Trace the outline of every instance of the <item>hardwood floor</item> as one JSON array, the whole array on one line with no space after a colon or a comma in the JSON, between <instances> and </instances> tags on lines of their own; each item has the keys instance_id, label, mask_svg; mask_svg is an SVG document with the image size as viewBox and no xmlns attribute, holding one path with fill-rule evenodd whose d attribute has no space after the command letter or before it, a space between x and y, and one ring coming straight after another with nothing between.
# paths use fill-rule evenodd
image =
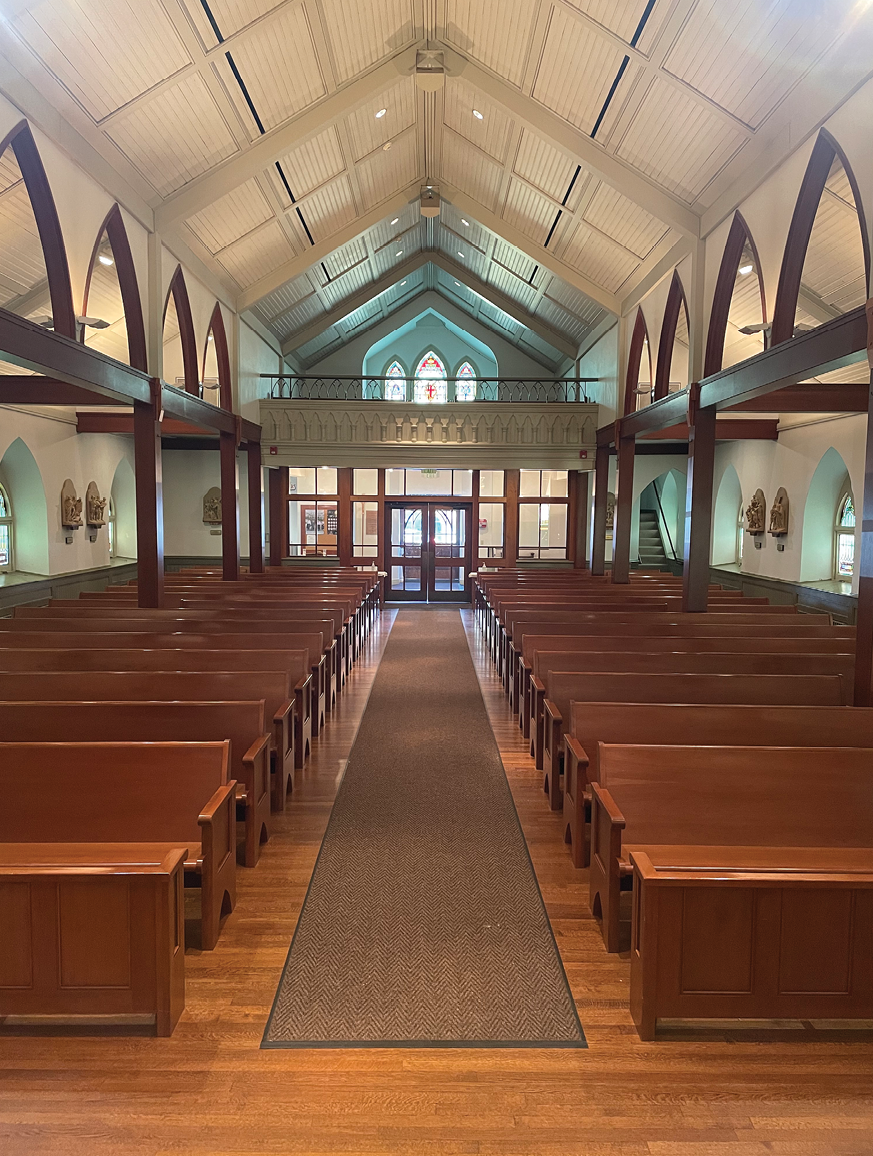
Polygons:
<instances>
[{"instance_id":1,"label":"hardwood floor","mask_svg":"<svg viewBox=\"0 0 873 1156\"><path fill-rule=\"evenodd\" d=\"M213 953L187 953L187 1010L170 1040L102 1035L0 1035L0 1152L18 1154L240 1156L257 1153L481 1154L488 1156L728 1156L869 1156L873 1151L873 1041L861 1032L828 1039L813 1031L668 1039L645 1045L638 1040L627 1010L628 963L607 955L587 908L587 875L574 870L560 838L560 819L551 813L497 680L472 637L483 690L535 866L590 1046L588 1051L367 1050L261 1051L260 1040L330 810L339 775L365 704L387 627L388 612L353 677L256 870L239 872L238 902Z\"/></svg>"}]
</instances>

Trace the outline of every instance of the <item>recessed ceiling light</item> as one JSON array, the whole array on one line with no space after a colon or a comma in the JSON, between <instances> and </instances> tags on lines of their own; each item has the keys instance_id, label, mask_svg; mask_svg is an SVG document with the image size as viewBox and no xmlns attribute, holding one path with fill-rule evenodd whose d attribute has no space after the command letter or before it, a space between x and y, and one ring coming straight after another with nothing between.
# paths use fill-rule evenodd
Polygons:
<instances>
[{"instance_id":1,"label":"recessed ceiling light","mask_svg":"<svg viewBox=\"0 0 873 1156\"><path fill-rule=\"evenodd\" d=\"M388 111L384 107L377 111L375 115L376 119L380 119L384 117Z\"/></svg>"},{"instance_id":2,"label":"recessed ceiling light","mask_svg":"<svg viewBox=\"0 0 873 1156\"><path fill-rule=\"evenodd\" d=\"M462 251L458 251L458 256L462 258L463 259L465 255L464 254Z\"/></svg>"},{"instance_id":3,"label":"recessed ceiling light","mask_svg":"<svg viewBox=\"0 0 873 1156\"><path fill-rule=\"evenodd\" d=\"M214 337L213 333L210 333L207 338L208 342L214 342Z\"/></svg>"},{"instance_id":4,"label":"recessed ceiling light","mask_svg":"<svg viewBox=\"0 0 873 1156\"><path fill-rule=\"evenodd\" d=\"M395 254L396 257L400 257L402 255L403 251L401 250Z\"/></svg>"},{"instance_id":5,"label":"recessed ceiling light","mask_svg":"<svg viewBox=\"0 0 873 1156\"><path fill-rule=\"evenodd\" d=\"M739 274L745 276L752 272L754 267L752 263L739 267Z\"/></svg>"},{"instance_id":6,"label":"recessed ceiling light","mask_svg":"<svg viewBox=\"0 0 873 1156\"><path fill-rule=\"evenodd\" d=\"M100 263L106 266L112 266L114 262L113 258L105 255L101 254L98 259Z\"/></svg>"},{"instance_id":7,"label":"recessed ceiling light","mask_svg":"<svg viewBox=\"0 0 873 1156\"><path fill-rule=\"evenodd\" d=\"M401 287L405 286L407 283L407 281L405 280L400 283Z\"/></svg>"},{"instance_id":8,"label":"recessed ceiling light","mask_svg":"<svg viewBox=\"0 0 873 1156\"><path fill-rule=\"evenodd\" d=\"M395 217L390 223L392 226L398 223L399 219L399 217Z\"/></svg>"},{"instance_id":9,"label":"recessed ceiling light","mask_svg":"<svg viewBox=\"0 0 873 1156\"><path fill-rule=\"evenodd\" d=\"M469 223L466 219L462 218L461 221L462 225L466 226L464 227L469 227Z\"/></svg>"},{"instance_id":10,"label":"recessed ceiling light","mask_svg":"<svg viewBox=\"0 0 873 1156\"><path fill-rule=\"evenodd\" d=\"M392 146L392 141L389 140L384 143L382 147L382 151L389 151Z\"/></svg>"},{"instance_id":11,"label":"recessed ceiling light","mask_svg":"<svg viewBox=\"0 0 873 1156\"><path fill-rule=\"evenodd\" d=\"M459 287L460 287L460 282L456 281L455 280L454 284Z\"/></svg>"},{"instance_id":12,"label":"recessed ceiling light","mask_svg":"<svg viewBox=\"0 0 873 1156\"><path fill-rule=\"evenodd\" d=\"M479 121L484 120L484 116L483 113L476 109L473 109L473 114Z\"/></svg>"}]
</instances>

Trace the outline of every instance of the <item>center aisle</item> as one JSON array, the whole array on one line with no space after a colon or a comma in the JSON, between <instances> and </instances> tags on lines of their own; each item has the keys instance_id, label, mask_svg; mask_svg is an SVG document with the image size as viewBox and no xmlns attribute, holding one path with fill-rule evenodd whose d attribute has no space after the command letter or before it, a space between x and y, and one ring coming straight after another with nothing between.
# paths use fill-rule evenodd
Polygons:
<instances>
[{"instance_id":1,"label":"center aisle","mask_svg":"<svg viewBox=\"0 0 873 1156\"><path fill-rule=\"evenodd\" d=\"M402 610L395 620L332 812L263 1041L265 1047L358 1046L586 1046L535 877L473 666L459 611Z\"/></svg>"}]
</instances>

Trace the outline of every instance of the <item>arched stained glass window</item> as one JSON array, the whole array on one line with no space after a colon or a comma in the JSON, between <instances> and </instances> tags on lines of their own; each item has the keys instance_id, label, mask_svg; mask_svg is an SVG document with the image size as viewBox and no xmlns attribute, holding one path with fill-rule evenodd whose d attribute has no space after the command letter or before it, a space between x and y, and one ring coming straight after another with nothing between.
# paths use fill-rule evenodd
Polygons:
<instances>
[{"instance_id":1,"label":"arched stained glass window","mask_svg":"<svg viewBox=\"0 0 873 1156\"><path fill-rule=\"evenodd\" d=\"M395 359L388 368L385 375L387 379L384 384L384 400L406 401L406 373L400 362Z\"/></svg>"},{"instance_id":2,"label":"arched stained glass window","mask_svg":"<svg viewBox=\"0 0 873 1156\"><path fill-rule=\"evenodd\" d=\"M476 400L477 382L475 371L469 362L465 361L459 368L456 375L456 386L455 397L457 402L468 402Z\"/></svg>"},{"instance_id":3,"label":"arched stained glass window","mask_svg":"<svg viewBox=\"0 0 873 1156\"><path fill-rule=\"evenodd\" d=\"M850 489L844 489L837 510L835 530L835 578L851 580L854 572L855 534L856 516L853 495Z\"/></svg>"},{"instance_id":4,"label":"arched stained glass window","mask_svg":"<svg viewBox=\"0 0 873 1156\"><path fill-rule=\"evenodd\" d=\"M442 362L433 351L429 351L420 361L416 371L414 393L414 401L419 404L438 403L445 403L447 399L447 389L446 372Z\"/></svg>"},{"instance_id":5,"label":"arched stained glass window","mask_svg":"<svg viewBox=\"0 0 873 1156\"><path fill-rule=\"evenodd\" d=\"M13 530L12 508L6 490L0 484L0 572L7 572L13 570L12 538Z\"/></svg>"}]
</instances>

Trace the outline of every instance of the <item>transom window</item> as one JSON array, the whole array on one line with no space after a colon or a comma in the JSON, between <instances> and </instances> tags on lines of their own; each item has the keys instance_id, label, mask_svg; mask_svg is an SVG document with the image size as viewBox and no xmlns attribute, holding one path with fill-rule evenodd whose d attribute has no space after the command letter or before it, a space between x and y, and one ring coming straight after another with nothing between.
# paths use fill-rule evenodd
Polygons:
<instances>
[{"instance_id":1,"label":"transom window","mask_svg":"<svg viewBox=\"0 0 873 1156\"><path fill-rule=\"evenodd\" d=\"M855 534L856 516L853 494L850 489L844 491L838 504L835 528L835 579L851 580L854 573Z\"/></svg>"},{"instance_id":2,"label":"transom window","mask_svg":"<svg viewBox=\"0 0 873 1156\"><path fill-rule=\"evenodd\" d=\"M0 572L7 572L13 570L13 522L11 502L4 487L0 484Z\"/></svg>"},{"instance_id":3,"label":"transom window","mask_svg":"<svg viewBox=\"0 0 873 1156\"><path fill-rule=\"evenodd\" d=\"M384 384L384 400L406 401L406 371L396 359L388 368L385 375L387 379Z\"/></svg>"},{"instance_id":4,"label":"transom window","mask_svg":"<svg viewBox=\"0 0 873 1156\"><path fill-rule=\"evenodd\" d=\"M447 385L445 368L441 360L433 351L429 351L420 361L416 370L414 392L414 402L420 404L445 403L447 399Z\"/></svg>"}]
</instances>

